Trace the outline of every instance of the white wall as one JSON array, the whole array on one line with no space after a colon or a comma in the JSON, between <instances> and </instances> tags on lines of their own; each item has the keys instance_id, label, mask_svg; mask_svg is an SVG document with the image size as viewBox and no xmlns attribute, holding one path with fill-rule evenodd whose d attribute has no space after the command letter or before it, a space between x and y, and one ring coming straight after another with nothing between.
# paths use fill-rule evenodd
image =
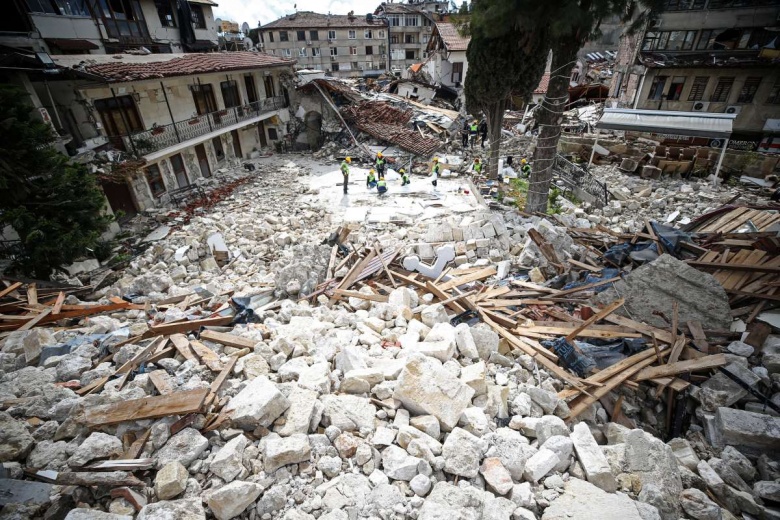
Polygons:
<instances>
[{"instance_id":1,"label":"white wall","mask_svg":"<svg viewBox=\"0 0 780 520\"><path fill-rule=\"evenodd\" d=\"M87 17L58 15L50 14L36 13L30 15L35 26L42 37L47 38L81 39L88 40L101 48L91 52L95 53L104 53L100 32L94 20Z\"/></svg>"}]
</instances>

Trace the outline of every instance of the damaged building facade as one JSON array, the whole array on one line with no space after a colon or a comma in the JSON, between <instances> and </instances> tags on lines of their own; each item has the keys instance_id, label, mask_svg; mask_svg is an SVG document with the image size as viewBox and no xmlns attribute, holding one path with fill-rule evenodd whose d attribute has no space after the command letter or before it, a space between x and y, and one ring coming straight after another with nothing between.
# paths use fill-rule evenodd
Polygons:
<instances>
[{"instance_id":1,"label":"damaged building facade","mask_svg":"<svg viewBox=\"0 0 780 520\"><path fill-rule=\"evenodd\" d=\"M89 154L89 150L113 149L124 152L138 161L141 167L128 175L127 183L104 183L104 190L113 209L133 213L157 206L175 191L190 186L201 178L208 178L218 169L242 159L257 155L257 150L273 145L285 135L289 101L285 83L291 77L294 61L254 52L233 52L216 54L121 55L121 59L111 56L53 56L63 79L45 84L32 83L42 100L46 89L54 96L58 114L68 114L69 134L83 145L77 152Z\"/></svg>"},{"instance_id":2,"label":"damaged building facade","mask_svg":"<svg viewBox=\"0 0 780 520\"><path fill-rule=\"evenodd\" d=\"M434 84L454 89L460 93L464 84L468 68L466 53L470 39L460 35L455 25L447 22L437 22L434 27L431 39L428 44L427 50L429 58L425 64L424 70Z\"/></svg>"},{"instance_id":3,"label":"damaged building facade","mask_svg":"<svg viewBox=\"0 0 780 520\"><path fill-rule=\"evenodd\" d=\"M170 0L121 0L108 2L95 0L10 0L5 2L3 16L0 22L0 44L17 49L52 54L100 54L122 52L143 47L154 53L174 53L212 50L217 47L217 28L212 10L217 4L211 0L193 0L178 2Z\"/></svg>"},{"instance_id":4,"label":"damaged building facade","mask_svg":"<svg viewBox=\"0 0 780 520\"><path fill-rule=\"evenodd\" d=\"M780 7L777 2L735 2L728 0L698 0L690 2L669 1L656 24L638 35L624 35L621 39L609 99L620 107L656 110L706 112L736 114L733 137L729 148L777 153L780 142L780 70L777 66L778 57Z\"/></svg>"}]
</instances>

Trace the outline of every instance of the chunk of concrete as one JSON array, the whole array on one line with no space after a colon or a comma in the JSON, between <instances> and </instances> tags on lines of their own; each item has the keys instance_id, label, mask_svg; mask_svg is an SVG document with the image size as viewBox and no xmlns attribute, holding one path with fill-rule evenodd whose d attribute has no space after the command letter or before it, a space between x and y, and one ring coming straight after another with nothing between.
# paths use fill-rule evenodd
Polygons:
<instances>
[{"instance_id":1,"label":"chunk of concrete","mask_svg":"<svg viewBox=\"0 0 780 520\"><path fill-rule=\"evenodd\" d=\"M708 436L711 443L719 448L730 445L748 454L757 456L763 453L777 453L780 449L780 418L758 413L729 408L721 407L716 412L713 423L707 429Z\"/></svg>"},{"instance_id":2,"label":"chunk of concrete","mask_svg":"<svg viewBox=\"0 0 780 520\"><path fill-rule=\"evenodd\" d=\"M209 470L226 482L230 482L236 478L241 472L243 468L242 462L244 451L248 443L248 439L243 434L235 437L226 443L216 454L209 465Z\"/></svg>"},{"instance_id":3,"label":"chunk of concrete","mask_svg":"<svg viewBox=\"0 0 780 520\"><path fill-rule=\"evenodd\" d=\"M484 446L483 442L477 437L463 429L459 428L455 428L447 437L443 445L442 454L445 460L444 470L449 473L468 478L473 478L478 474L480 463L482 459Z\"/></svg>"},{"instance_id":4,"label":"chunk of concrete","mask_svg":"<svg viewBox=\"0 0 780 520\"><path fill-rule=\"evenodd\" d=\"M173 461L168 463L158 471L154 481L155 492L159 500L168 500L176 497L185 491L189 474L186 468L179 461Z\"/></svg>"},{"instance_id":5,"label":"chunk of concrete","mask_svg":"<svg viewBox=\"0 0 780 520\"><path fill-rule=\"evenodd\" d=\"M608 493L585 481L571 477L565 485L563 494L551 503L542 516L542 520L645 520L638 510L638 504L622 493Z\"/></svg>"},{"instance_id":6,"label":"chunk of concrete","mask_svg":"<svg viewBox=\"0 0 780 520\"><path fill-rule=\"evenodd\" d=\"M303 434L296 434L288 437L273 437L269 436L264 439L264 449L263 456L265 471L271 473L286 465L308 461L311 456L311 447L309 441L308 436Z\"/></svg>"},{"instance_id":7,"label":"chunk of concrete","mask_svg":"<svg viewBox=\"0 0 780 520\"><path fill-rule=\"evenodd\" d=\"M418 520L483 520L484 493L472 486L459 487L446 482L437 482L433 490L424 503L419 512Z\"/></svg>"},{"instance_id":8,"label":"chunk of concrete","mask_svg":"<svg viewBox=\"0 0 780 520\"><path fill-rule=\"evenodd\" d=\"M728 329L731 323L730 308L727 295L721 284L711 275L692 267L668 254L664 254L652 262L643 265L635 269L624 279L615 282L614 286L600 293L594 298L594 302L600 305L606 305L621 297L625 297L625 304L615 312L658 328L667 328L668 324L660 315L673 316L672 303L676 301L679 305L679 322L699 321L705 329Z\"/></svg>"},{"instance_id":9,"label":"chunk of concrete","mask_svg":"<svg viewBox=\"0 0 780 520\"><path fill-rule=\"evenodd\" d=\"M234 397L226 404L225 411L232 411L231 422L237 427L247 430L254 430L259 426L268 427L289 408L290 404L288 400L266 376L260 376L251 381Z\"/></svg>"},{"instance_id":10,"label":"chunk of concrete","mask_svg":"<svg viewBox=\"0 0 780 520\"><path fill-rule=\"evenodd\" d=\"M582 422L574 426L573 430L570 436L573 443L576 454L588 481L607 492L611 493L617 490L617 483L610 469L609 463L597 443L586 423Z\"/></svg>"},{"instance_id":11,"label":"chunk of concrete","mask_svg":"<svg viewBox=\"0 0 780 520\"><path fill-rule=\"evenodd\" d=\"M531 458L527 460L525 467L524 474L525 479L531 482L537 482L545 476L555 469L560 460L556 453L546 448L542 448L534 454Z\"/></svg>"},{"instance_id":12,"label":"chunk of concrete","mask_svg":"<svg viewBox=\"0 0 780 520\"><path fill-rule=\"evenodd\" d=\"M243 481L235 481L219 488L208 495L207 503L217 520L228 520L241 514L248 506L254 502L263 490L263 486L255 483Z\"/></svg>"},{"instance_id":13,"label":"chunk of concrete","mask_svg":"<svg viewBox=\"0 0 780 520\"><path fill-rule=\"evenodd\" d=\"M428 414L435 416L440 422L443 429L448 431L453 429L457 424L464 410L470 405L474 390L460 381L435 361L418 354L409 357L406 365L400 375L394 392L393 397L401 402L411 412L419 415Z\"/></svg>"}]
</instances>

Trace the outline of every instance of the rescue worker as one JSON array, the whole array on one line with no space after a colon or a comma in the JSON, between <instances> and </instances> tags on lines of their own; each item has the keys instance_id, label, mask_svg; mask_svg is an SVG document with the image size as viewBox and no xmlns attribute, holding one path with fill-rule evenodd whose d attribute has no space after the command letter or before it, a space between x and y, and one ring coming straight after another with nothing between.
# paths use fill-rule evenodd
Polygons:
<instances>
[{"instance_id":1,"label":"rescue worker","mask_svg":"<svg viewBox=\"0 0 780 520\"><path fill-rule=\"evenodd\" d=\"M432 184L435 189L437 186L437 181L440 170L439 160L436 156L433 160L433 165L431 170Z\"/></svg>"},{"instance_id":2,"label":"rescue worker","mask_svg":"<svg viewBox=\"0 0 780 520\"><path fill-rule=\"evenodd\" d=\"M387 192L387 186L386 182L384 178L380 178L376 185L379 195L381 195Z\"/></svg>"},{"instance_id":3,"label":"rescue worker","mask_svg":"<svg viewBox=\"0 0 780 520\"><path fill-rule=\"evenodd\" d=\"M376 187L377 183L376 181L375 172L373 169L370 169L367 175L366 184L366 188L369 189Z\"/></svg>"},{"instance_id":4,"label":"rescue worker","mask_svg":"<svg viewBox=\"0 0 780 520\"><path fill-rule=\"evenodd\" d=\"M481 137L481 147L484 148L488 130L486 121L484 120L479 124L479 129Z\"/></svg>"},{"instance_id":5,"label":"rescue worker","mask_svg":"<svg viewBox=\"0 0 780 520\"><path fill-rule=\"evenodd\" d=\"M483 166L479 158L475 158L474 161L472 168L473 172L477 175L481 175Z\"/></svg>"},{"instance_id":6,"label":"rescue worker","mask_svg":"<svg viewBox=\"0 0 780 520\"><path fill-rule=\"evenodd\" d=\"M524 157L522 160L521 158L521 172L523 176L528 177L530 176L531 171L531 167L530 165Z\"/></svg>"},{"instance_id":7,"label":"rescue worker","mask_svg":"<svg viewBox=\"0 0 780 520\"><path fill-rule=\"evenodd\" d=\"M398 173L401 175L402 185L403 186L409 185L410 183L410 179L408 174L404 168L401 168Z\"/></svg>"},{"instance_id":8,"label":"rescue worker","mask_svg":"<svg viewBox=\"0 0 780 520\"><path fill-rule=\"evenodd\" d=\"M343 176L343 193L346 194L348 193L349 171L349 166L351 163L351 157L347 156L341 164L341 172Z\"/></svg>"},{"instance_id":9,"label":"rescue worker","mask_svg":"<svg viewBox=\"0 0 780 520\"><path fill-rule=\"evenodd\" d=\"M468 121L464 121L463 126L461 133L462 143L462 148L465 148L464 149L468 146L469 130L469 125Z\"/></svg>"},{"instance_id":10,"label":"rescue worker","mask_svg":"<svg viewBox=\"0 0 780 520\"><path fill-rule=\"evenodd\" d=\"M376 157L375 166L379 179L384 179L384 176L386 163L384 158L382 152L378 152Z\"/></svg>"},{"instance_id":11,"label":"rescue worker","mask_svg":"<svg viewBox=\"0 0 780 520\"><path fill-rule=\"evenodd\" d=\"M478 123L475 119L471 124L469 128L470 147L473 148L474 143L476 139L478 132L478 127L479 129Z\"/></svg>"}]
</instances>

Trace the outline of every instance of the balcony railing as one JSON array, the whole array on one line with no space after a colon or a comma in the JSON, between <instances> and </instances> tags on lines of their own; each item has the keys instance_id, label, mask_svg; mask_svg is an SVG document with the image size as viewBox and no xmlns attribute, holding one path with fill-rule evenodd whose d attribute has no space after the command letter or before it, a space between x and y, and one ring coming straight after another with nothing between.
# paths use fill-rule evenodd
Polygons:
<instances>
[{"instance_id":1,"label":"balcony railing","mask_svg":"<svg viewBox=\"0 0 780 520\"><path fill-rule=\"evenodd\" d=\"M127 151L134 151L140 154L148 154L209 133L257 117L263 113L287 107L284 96L276 96L245 105L228 108L213 112L196 116L189 119L166 125L158 126L128 135L121 136L121 141Z\"/></svg>"}]
</instances>

